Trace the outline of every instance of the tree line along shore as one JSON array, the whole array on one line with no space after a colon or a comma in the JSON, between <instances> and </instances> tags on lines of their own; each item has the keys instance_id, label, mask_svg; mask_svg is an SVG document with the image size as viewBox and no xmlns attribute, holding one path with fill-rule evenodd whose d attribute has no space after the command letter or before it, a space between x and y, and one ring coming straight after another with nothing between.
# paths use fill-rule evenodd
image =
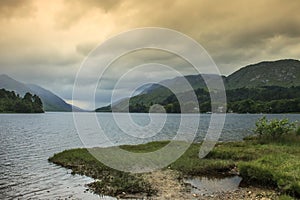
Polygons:
<instances>
[{"instance_id":1,"label":"tree line along shore","mask_svg":"<svg viewBox=\"0 0 300 200\"><path fill-rule=\"evenodd\" d=\"M0 113L42 113L44 112L43 108L43 104L39 96L35 95L32 95L32 94L28 92L23 96L25 97L21 97L13 91L8 91L4 89L0 89Z\"/></svg>"}]
</instances>

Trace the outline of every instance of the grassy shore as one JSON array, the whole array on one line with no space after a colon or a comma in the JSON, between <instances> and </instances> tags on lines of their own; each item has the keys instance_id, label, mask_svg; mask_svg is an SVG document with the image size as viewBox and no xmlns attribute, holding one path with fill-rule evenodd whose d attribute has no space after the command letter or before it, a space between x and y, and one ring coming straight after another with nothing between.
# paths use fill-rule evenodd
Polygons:
<instances>
[{"instance_id":1,"label":"grassy shore","mask_svg":"<svg viewBox=\"0 0 300 200\"><path fill-rule=\"evenodd\" d=\"M250 185L272 188L280 191L281 193L300 198L300 136L291 136L274 141L269 141L267 138L261 139L254 138L238 142L219 143L204 159L199 159L198 154L201 144L197 143L192 144L188 150L176 161L166 168L179 172L182 176L186 175L205 176L226 176L237 173L243 178L243 182ZM82 174L92 177L99 180L89 185L96 193L107 195L122 197L135 196L149 196L153 195L157 192L146 179L143 178L142 174L132 174L118 171L110 168L104 165L90 155L87 149L74 149L64 151L55 155L48 160L64 167L72 169L73 173ZM169 141L162 141L138 145L129 145L121 146L124 150L135 152L150 152L161 148L166 145Z\"/></svg>"}]
</instances>

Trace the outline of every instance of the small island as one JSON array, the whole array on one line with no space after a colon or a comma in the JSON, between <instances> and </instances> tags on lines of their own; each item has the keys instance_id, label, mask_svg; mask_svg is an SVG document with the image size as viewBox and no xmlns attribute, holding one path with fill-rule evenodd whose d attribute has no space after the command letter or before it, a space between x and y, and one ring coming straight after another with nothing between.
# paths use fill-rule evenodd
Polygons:
<instances>
[{"instance_id":1,"label":"small island","mask_svg":"<svg viewBox=\"0 0 300 200\"><path fill-rule=\"evenodd\" d=\"M43 106L43 104L39 96L35 95L30 94L32 93L27 92L22 99L18 94L16 95L14 91L8 91L4 89L0 89L0 113L44 113Z\"/></svg>"},{"instance_id":2,"label":"small island","mask_svg":"<svg viewBox=\"0 0 300 200\"><path fill-rule=\"evenodd\" d=\"M180 158L163 169L149 173L137 174L133 174L116 170L106 166L92 156L86 148L66 150L51 157L49 161L64 167L71 169L73 174L79 174L93 177L96 181L88 185L96 194L108 195L120 198L144 198L148 197L157 199L170 197L172 199L186 199L196 197L199 199L224 199L231 197L238 199L291 199L300 197L300 127L286 119L280 120L274 119L269 121L263 116L256 124L256 129L253 136L246 138L242 141L230 142L220 142L216 146L204 159L199 159L198 154L201 143L193 143L185 153ZM219 194L209 197L200 196L196 194L191 194L188 184L183 181L185 177L192 177L190 176L211 177L218 177L239 176L243 179L238 193L225 193ZM152 152L163 147L169 143L169 141L158 141L145 144L135 145L124 145L119 147L125 150L137 153ZM113 147L105 148L94 148L93 151L103 151Z\"/></svg>"}]
</instances>

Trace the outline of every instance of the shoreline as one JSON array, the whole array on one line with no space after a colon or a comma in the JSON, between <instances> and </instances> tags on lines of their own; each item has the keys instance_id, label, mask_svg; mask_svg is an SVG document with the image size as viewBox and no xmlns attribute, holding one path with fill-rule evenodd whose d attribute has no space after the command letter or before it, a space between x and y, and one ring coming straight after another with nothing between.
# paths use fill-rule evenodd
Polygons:
<instances>
[{"instance_id":1,"label":"shoreline","mask_svg":"<svg viewBox=\"0 0 300 200\"><path fill-rule=\"evenodd\" d=\"M226 142L218 143L213 151L204 159L199 159L197 153L201 144L193 143L190 147L181 157L166 168L149 173L133 174L118 171L105 166L90 155L87 149L73 149L64 151L55 155L48 160L63 167L71 169L73 174L79 174L88 176L98 180L88 185L95 193L119 198L174 199L279 199L284 194L299 197L300 177L298 166L300 166L300 148L297 142L284 144L278 143L262 144L258 141L250 139L240 142ZM196 177L211 177L214 175L219 176L240 175L243 179L243 184L235 191L223 192L204 196L197 194L192 194L189 190L189 185L183 182L183 177L189 176ZM137 153L138 152L152 151L159 149L168 144L168 141L161 141L138 145L124 145L120 147L125 150ZM283 164L287 162L291 162L288 168ZM293 199L287 196L285 199ZM99 148L100 151L105 148ZM291 155L287 156L286 152Z\"/></svg>"},{"instance_id":2,"label":"shoreline","mask_svg":"<svg viewBox=\"0 0 300 200\"><path fill-rule=\"evenodd\" d=\"M178 171L175 171L168 169L162 170L155 171L145 175L146 180L150 182L153 187L158 191L156 195L150 198L156 200L163 199L197 199L202 200L209 199L213 200L242 199L250 200L253 199L265 199L263 200L272 199L279 199L280 193L274 189L266 188L251 186L240 186L235 190L226 191L218 192L213 192L209 194L199 194L191 192L191 185L183 181Z\"/></svg>"}]
</instances>

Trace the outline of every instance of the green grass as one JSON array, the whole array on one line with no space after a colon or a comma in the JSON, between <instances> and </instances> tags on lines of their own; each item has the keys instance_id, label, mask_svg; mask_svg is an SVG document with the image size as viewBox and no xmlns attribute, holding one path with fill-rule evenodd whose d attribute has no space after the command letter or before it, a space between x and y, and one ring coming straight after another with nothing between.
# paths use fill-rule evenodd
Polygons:
<instances>
[{"instance_id":1,"label":"green grass","mask_svg":"<svg viewBox=\"0 0 300 200\"><path fill-rule=\"evenodd\" d=\"M288 195L281 195L280 197L279 195L279 200L294 200L294 198Z\"/></svg>"},{"instance_id":2,"label":"green grass","mask_svg":"<svg viewBox=\"0 0 300 200\"><path fill-rule=\"evenodd\" d=\"M235 165L233 161L232 160L228 160L216 158L211 158L199 159L198 155L201 144L192 144L188 150L176 161L168 166L170 168L181 172L185 175L202 175L217 176L221 175L225 172L227 172L231 170Z\"/></svg>"},{"instance_id":3,"label":"green grass","mask_svg":"<svg viewBox=\"0 0 300 200\"><path fill-rule=\"evenodd\" d=\"M119 147L127 151L138 153L143 153L152 152L158 150L162 148L171 142L169 141L156 141L145 144L133 145L123 145Z\"/></svg>"},{"instance_id":4,"label":"green grass","mask_svg":"<svg viewBox=\"0 0 300 200\"><path fill-rule=\"evenodd\" d=\"M274 141L270 142L258 140L252 140L236 143L227 143L218 145L206 158L228 160L233 160L237 166L241 176L243 177L246 183L259 185L273 187L278 189L287 194L299 197L300 193L300 142L299 137L295 138L291 136L294 140L294 142L287 138L282 138L282 140Z\"/></svg>"},{"instance_id":5,"label":"green grass","mask_svg":"<svg viewBox=\"0 0 300 200\"><path fill-rule=\"evenodd\" d=\"M105 195L116 196L122 196L125 192L134 195L145 194L149 196L157 192L151 188L150 184L143 180L139 175L135 175L128 173L119 171L108 167L103 164L96 159L89 153L87 149L72 149L70 150L66 150L60 153L56 154L52 157L48 159L49 161L59 165L67 168L72 169L72 174L79 174L89 176L95 179L98 179L99 181L94 182L89 185L96 193Z\"/></svg>"},{"instance_id":6,"label":"green grass","mask_svg":"<svg viewBox=\"0 0 300 200\"><path fill-rule=\"evenodd\" d=\"M288 135L283 138L271 141L267 138L250 138L241 142L234 142L220 143L203 159L199 159L198 155L201 144L196 143L191 145L187 151L176 161L166 167L180 172L184 175L211 176L229 175L232 169L236 166L245 183L275 188L288 195L300 197L300 137L295 135ZM133 194L140 193L151 195L155 193L149 184L138 175L122 172L109 168L98 161L85 149L72 149L55 155L48 160L65 167L72 169L74 173L83 174L103 181L94 183L91 187L98 193L117 196L124 192ZM125 150L138 153L151 152L161 148L168 144L168 141L154 142L138 145L124 145L120 147ZM283 196L282 199L287 199L287 196ZM102 148L98 148L100 152Z\"/></svg>"}]
</instances>

